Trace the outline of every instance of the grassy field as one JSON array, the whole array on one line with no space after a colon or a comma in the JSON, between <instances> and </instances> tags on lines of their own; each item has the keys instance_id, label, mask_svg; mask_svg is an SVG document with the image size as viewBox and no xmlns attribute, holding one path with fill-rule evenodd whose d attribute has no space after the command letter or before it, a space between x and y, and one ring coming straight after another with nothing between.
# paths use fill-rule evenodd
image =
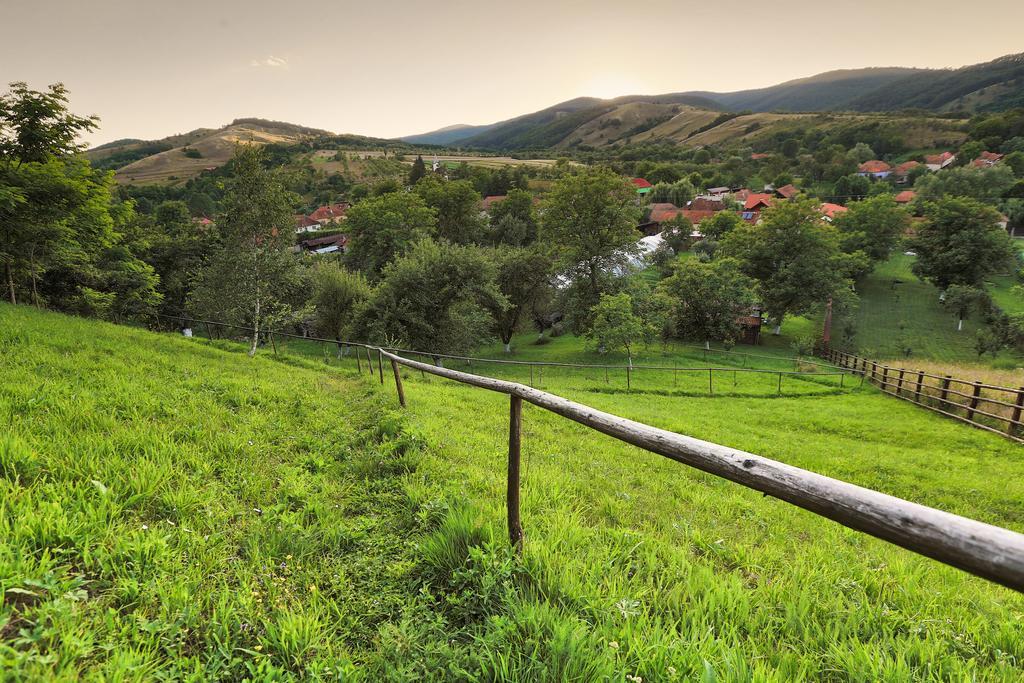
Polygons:
<instances>
[{"instance_id":1,"label":"grassy field","mask_svg":"<svg viewBox=\"0 0 1024 683\"><path fill-rule=\"evenodd\" d=\"M1024 597L849 530L770 498L625 445L530 406L524 408L523 477L524 556L512 557L503 539L507 398L406 371L407 412L396 414L393 387L355 374L352 358L325 363L317 347L296 345L276 360L268 351L248 360L240 344L160 335L0 305L0 420L9 427L0 439L0 666L14 678L211 679L739 681L1020 680L1024 673ZM809 395L688 397L596 391L551 377L548 389L610 412L752 452L1016 530L1024 530L1024 461L1019 446L865 389ZM544 347L519 346L520 355L582 359L576 344L558 339Z\"/></svg>"},{"instance_id":2,"label":"grassy field","mask_svg":"<svg viewBox=\"0 0 1024 683\"><path fill-rule=\"evenodd\" d=\"M910 349L909 363L918 358L947 362L978 362L978 355L973 345L981 322L977 313L966 320L962 331L957 331L957 320L939 301L939 291L931 284L918 280L910 270L914 257L898 253L878 266L859 288L860 303L855 318L856 333L850 346L861 355L871 358L906 358L906 349ZM1013 277L1008 275L992 279L988 288L999 305L1009 312L1018 312L1024 308L1024 302L1012 291ZM1024 364L1024 358L1004 350L993 362L990 355L983 360L997 366L1015 368ZM842 336L842 322L838 321L833 335L838 339Z\"/></svg>"}]
</instances>

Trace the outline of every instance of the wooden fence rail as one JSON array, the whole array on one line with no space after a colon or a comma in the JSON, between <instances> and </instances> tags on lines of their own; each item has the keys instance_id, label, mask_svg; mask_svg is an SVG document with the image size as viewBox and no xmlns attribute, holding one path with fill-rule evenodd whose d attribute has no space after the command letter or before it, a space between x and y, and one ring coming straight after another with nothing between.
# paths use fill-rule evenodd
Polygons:
<instances>
[{"instance_id":1,"label":"wooden fence rail","mask_svg":"<svg viewBox=\"0 0 1024 683\"><path fill-rule=\"evenodd\" d=\"M940 376L922 371L903 368L893 368L835 349L829 349L822 354L825 359L843 369L848 369L877 386L884 392L946 416L985 430L999 434L1017 442L1024 443L1024 422L1020 419L1024 403L1024 387L1014 388L955 378L949 375Z\"/></svg>"},{"instance_id":2,"label":"wooden fence rail","mask_svg":"<svg viewBox=\"0 0 1024 683\"><path fill-rule=\"evenodd\" d=\"M387 358L392 366L399 403L404 408L408 404L399 366L510 396L507 489L507 517L509 540L518 549L522 549L524 535L521 522L519 468L521 448L522 401L526 402L637 447L772 496L839 523L1020 592L1024 592L1024 534L938 510L746 452L636 422L518 383L449 369L403 357L383 347L353 342L344 342L355 349L358 363L361 349L377 353L380 362ZM867 373L867 363L861 360L861 373ZM871 374L875 377L878 364L872 363Z\"/></svg>"}]
</instances>

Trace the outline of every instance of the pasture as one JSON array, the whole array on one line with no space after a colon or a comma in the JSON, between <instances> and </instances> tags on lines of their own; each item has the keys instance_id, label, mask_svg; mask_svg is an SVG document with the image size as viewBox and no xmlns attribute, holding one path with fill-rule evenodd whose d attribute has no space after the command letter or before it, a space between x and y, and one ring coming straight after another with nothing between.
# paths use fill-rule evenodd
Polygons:
<instances>
[{"instance_id":1,"label":"pasture","mask_svg":"<svg viewBox=\"0 0 1024 683\"><path fill-rule=\"evenodd\" d=\"M507 549L504 521L507 398L403 370L409 409L397 411L391 378L357 373L353 357L338 358L308 341L265 349L249 360L239 342L183 339L0 304L0 420L10 427L0 440L0 666L18 678L158 678L562 681L1019 680L1024 673L1024 597L728 482L628 446L528 405L523 412L523 557ZM648 424L750 451L878 490L1020 531L1024 530L1024 466L1020 446L892 399L870 388L787 395L680 395L596 390L589 384L550 375L548 391ZM520 350L516 357L587 360L570 338Z\"/></svg>"}]
</instances>

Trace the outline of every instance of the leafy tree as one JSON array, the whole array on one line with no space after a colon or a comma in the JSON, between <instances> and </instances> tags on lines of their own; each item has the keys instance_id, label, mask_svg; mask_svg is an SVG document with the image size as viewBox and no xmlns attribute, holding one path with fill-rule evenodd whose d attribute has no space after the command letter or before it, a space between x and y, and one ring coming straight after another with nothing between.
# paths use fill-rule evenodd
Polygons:
<instances>
[{"instance_id":1,"label":"leafy tree","mask_svg":"<svg viewBox=\"0 0 1024 683\"><path fill-rule=\"evenodd\" d=\"M347 214L346 227L350 239L345 257L346 263L359 270L372 281L378 279L385 265L404 253L415 243L433 232L436 222L436 212L425 205L420 196L414 193L391 193L364 200L352 207Z\"/></svg>"},{"instance_id":2,"label":"leafy tree","mask_svg":"<svg viewBox=\"0 0 1024 683\"><path fill-rule=\"evenodd\" d=\"M440 239L444 239L456 244L473 244L482 242L483 223L480 213L480 203L482 198L468 181L444 181L432 175L423 179L415 186L415 190L423 200L426 205L436 211L437 219L434 235Z\"/></svg>"},{"instance_id":3,"label":"leafy tree","mask_svg":"<svg viewBox=\"0 0 1024 683\"><path fill-rule=\"evenodd\" d=\"M95 129L98 123L97 116L81 117L68 111L68 92L62 83L50 85L45 92L32 90L23 82L12 82L8 93L0 98L0 159L6 164L42 163L54 158L70 157L84 149L77 139L81 133Z\"/></svg>"},{"instance_id":4,"label":"leafy tree","mask_svg":"<svg viewBox=\"0 0 1024 683\"><path fill-rule=\"evenodd\" d=\"M413 187L422 178L426 175L426 169L425 164L421 155L418 154L412 165L408 178L408 184Z\"/></svg>"},{"instance_id":5,"label":"leafy tree","mask_svg":"<svg viewBox=\"0 0 1024 683\"><path fill-rule=\"evenodd\" d=\"M685 207L695 196L696 190L688 179L683 179L671 184L667 183L659 183L654 186L648 196L649 201L657 203L671 203L679 207Z\"/></svg>"},{"instance_id":6,"label":"leafy tree","mask_svg":"<svg viewBox=\"0 0 1024 683\"><path fill-rule=\"evenodd\" d=\"M888 258L891 251L899 239L910 227L910 217L907 211L896 204L891 195L880 195L848 204L848 211L837 214L833 222L841 236L842 249L847 253L862 252L873 262L879 262Z\"/></svg>"},{"instance_id":7,"label":"leafy tree","mask_svg":"<svg viewBox=\"0 0 1024 683\"><path fill-rule=\"evenodd\" d=\"M313 293L312 302L315 325L318 334L329 336L340 342L351 336L355 322L372 293L371 288L366 279L361 273L348 271L336 260L318 262L312 272Z\"/></svg>"},{"instance_id":8,"label":"leafy tree","mask_svg":"<svg viewBox=\"0 0 1024 683\"><path fill-rule=\"evenodd\" d=\"M238 146L232 161L233 174L224 203L225 211L217 226L221 232L221 245L204 266L191 293L190 307L204 315L249 327L252 331L249 355L254 355L259 342L261 330L291 319L296 314L289 290L297 285L297 262L288 249L292 245L294 196L285 190L277 174L264 168L262 150L255 145Z\"/></svg>"},{"instance_id":9,"label":"leafy tree","mask_svg":"<svg viewBox=\"0 0 1024 683\"><path fill-rule=\"evenodd\" d=\"M973 311L985 309L991 305L991 299L984 290L974 286L954 284L949 286L944 293L944 306L954 312L958 319L957 332L962 331L963 323Z\"/></svg>"},{"instance_id":10,"label":"leafy tree","mask_svg":"<svg viewBox=\"0 0 1024 683\"><path fill-rule=\"evenodd\" d=\"M525 246L534 242L537 238L538 224L536 212L532 195L527 191L519 189L510 189L504 200L493 205L490 211L491 239L493 244L505 244L513 246Z\"/></svg>"},{"instance_id":11,"label":"leafy tree","mask_svg":"<svg viewBox=\"0 0 1024 683\"><path fill-rule=\"evenodd\" d=\"M736 260L727 258L707 263L691 259L677 263L672 275L659 283L658 290L669 298L672 304L670 317L674 336L687 340L734 343L740 337L741 329L738 318L749 314L756 301L754 280L742 273Z\"/></svg>"},{"instance_id":12,"label":"leafy tree","mask_svg":"<svg viewBox=\"0 0 1024 683\"><path fill-rule=\"evenodd\" d=\"M643 340L647 332L644 322L641 318L634 314L632 297L627 293L623 292L618 294L602 294L600 300L591 310L592 325L585 335L590 344L600 352L622 349L626 353L629 366L632 367L632 351L636 344Z\"/></svg>"},{"instance_id":13,"label":"leafy tree","mask_svg":"<svg viewBox=\"0 0 1024 683\"><path fill-rule=\"evenodd\" d=\"M162 310L165 314L184 317L192 285L206 258L217 247L218 235L212 230L202 228L191 219L186 203L179 201L165 201L156 207L153 219L145 221L143 226L145 247L143 251L143 258L155 271L160 278L159 289L163 298Z\"/></svg>"},{"instance_id":14,"label":"leafy tree","mask_svg":"<svg viewBox=\"0 0 1024 683\"><path fill-rule=\"evenodd\" d=\"M739 259L741 271L757 281L760 298L766 311L775 323L774 334L779 334L785 316L810 312L816 306L849 290L849 273L859 265L858 260L841 253L836 229L822 221L815 202L811 200L797 200L780 203L764 212L762 222L756 225L746 223L724 236L720 250L723 255Z\"/></svg>"},{"instance_id":15,"label":"leafy tree","mask_svg":"<svg viewBox=\"0 0 1024 683\"><path fill-rule=\"evenodd\" d=\"M376 288L358 323L360 332L366 338L386 343L406 345L413 350L449 354L467 352L487 338L492 321L488 311L503 308L507 303L496 284L496 267L489 255L480 247L457 245L425 239L416 243L407 253L385 267L380 284Z\"/></svg>"},{"instance_id":16,"label":"leafy tree","mask_svg":"<svg viewBox=\"0 0 1024 683\"><path fill-rule=\"evenodd\" d=\"M192 216L201 217L212 217L216 212L216 204L210 195L205 192L192 192L187 199L189 212Z\"/></svg>"},{"instance_id":17,"label":"leafy tree","mask_svg":"<svg viewBox=\"0 0 1024 683\"><path fill-rule=\"evenodd\" d=\"M847 154L847 157L858 164L877 158L875 151L868 145L862 142L859 142L851 148Z\"/></svg>"},{"instance_id":18,"label":"leafy tree","mask_svg":"<svg viewBox=\"0 0 1024 683\"><path fill-rule=\"evenodd\" d=\"M1011 264L1016 255L1012 240L997 224L999 217L995 210L977 201L961 197L949 197L922 205L925 220L909 243L909 247L918 254L912 268L915 275L931 282L943 290L954 284L981 287L986 277Z\"/></svg>"},{"instance_id":19,"label":"leafy tree","mask_svg":"<svg viewBox=\"0 0 1024 683\"><path fill-rule=\"evenodd\" d=\"M609 170L595 169L564 177L557 182L544 203L540 235L545 244L555 251L559 267L570 282L574 304L572 322L577 333L589 327L589 311L610 288L609 283L615 270L625 268L630 255L637 253L636 243L639 237L636 228L638 212L634 204L635 192L623 179Z\"/></svg>"},{"instance_id":20,"label":"leafy tree","mask_svg":"<svg viewBox=\"0 0 1024 683\"><path fill-rule=\"evenodd\" d=\"M673 256L677 256L688 250L690 247L692 239L693 227L691 222L684 214L679 214L662 224L662 228L661 236L665 244L671 251Z\"/></svg>"},{"instance_id":21,"label":"leafy tree","mask_svg":"<svg viewBox=\"0 0 1024 683\"><path fill-rule=\"evenodd\" d=\"M871 186L871 181L864 177L854 174L850 174L839 178L835 183L834 188L834 197L844 203L849 200L857 200L862 199L869 194Z\"/></svg>"},{"instance_id":22,"label":"leafy tree","mask_svg":"<svg viewBox=\"0 0 1024 683\"><path fill-rule=\"evenodd\" d=\"M552 266L551 257L546 251L535 247L499 247L493 252L497 268L496 276L498 288L504 300L492 300L488 307L494 319L494 327L503 344L506 354L511 352L511 338L534 303L547 294Z\"/></svg>"},{"instance_id":23,"label":"leafy tree","mask_svg":"<svg viewBox=\"0 0 1024 683\"><path fill-rule=\"evenodd\" d=\"M787 138L782 144L780 150L784 156L791 159L795 158L799 152L800 148L800 143L798 139L794 138Z\"/></svg>"},{"instance_id":24,"label":"leafy tree","mask_svg":"<svg viewBox=\"0 0 1024 683\"><path fill-rule=\"evenodd\" d=\"M707 237L718 240L743 224L742 218L736 213L732 211L719 211L700 222L699 231Z\"/></svg>"},{"instance_id":25,"label":"leafy tree","mask_svg":"<svg viewBox=\"0 0 1024 683\"><path fill-rule=\"evenodd\" d=\"M1015 182L1013 171L1005 165L997 165L989 168L963 167L943 170L939 173L930 173L919 178L914 187L919 201L936 201L948 197L965 197L988 203L993 203L1006 194Z\"/></svg>"}]
</instances>

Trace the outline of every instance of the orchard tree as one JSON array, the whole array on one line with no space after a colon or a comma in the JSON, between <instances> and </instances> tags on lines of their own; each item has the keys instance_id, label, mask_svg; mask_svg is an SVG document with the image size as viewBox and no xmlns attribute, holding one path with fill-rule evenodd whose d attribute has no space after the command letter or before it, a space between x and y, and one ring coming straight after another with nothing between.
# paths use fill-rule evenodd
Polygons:
<instances>
[{"instance_id":1,"label":"orchard tree","mask_svg":"<svg viewBox=\"0 0 1024 683\"><path fill-rule=\"evenodd\" d=\"M592 325L585 335L591 347L603 353L621 349L626 353L629 366L632 367L632 351L636 344L643 341L647 333L644 321L638 316L634 314L632 297L627 293L623 292L615 295L603 294L591 311Z\"/></svg>"},{"instance_id":2,"label":"orchard tree","mask_svg":"<svg viewBox=\"0 0 1024 683\"><path fill-rule=\"evenodd\" d=\"M482 242L484 222L480 210L481 197L470 182L464 180L448 181L440 179L435 176L430 176L421 180L414 188L427 206L435 210L437 218L434 236L456 244L474 244Z\"/></svg>"},{"instance_id":3,"label":"orchard tree","mask_svg":"<svg viewBox=\"0 0 1024 683\"><path fill-rule=\"evenodd\" d=\"M724 210L717 212L701 221L699 227L699 231L705 236L716 240L720 239L744 223L741 217L736 212Z\"/></svg>"},{"instance_id":4,"label":"orchard tree","mask_svg":"<svg viewBox=\"0 0 1024 683\"><path fill-rule=\"evenodd\" d=\"M436 212L425 205L419 194L394 192L361 201L349 210L345 224L349 239L345 260L348 265L360 271L373 282L379 278L385 265L406 252L413 244L429 235L434 230L436 223Z\"/></svg>"},{"instance_id":5,"label":"orchard tree","mask_svg":"<svg viewBox=\"0 0 1024 683\"><path fill-rule=\"evenodd\" d=\"M335 260L318 262L312 270L313 293L312 302L315 325L318 334L328 335L339 343L352 335L355 322L372 293L371 288L366 279L361 273L349 271Z\"/></svg>"},{"instance_id":6,"label":"orchard tree","mask_svg":"<svg viewBox=\"0 0 1024 683\"><path fill-rule=\"evenodd\" d=\"M955 284L981 287L986 277L1012 265L1017 254L1011 238L998 224L999 216L994 209L978 201L961 197L949 197L933 202L925 202L922 207L925 220L908 246L918 255L912 267L915 275L931 282L942 291Z\"/></svg>"},{"instance_id":7,"label":"orchard tree","mask_svg":"<svg viewBox=\"0 0 1024 683\"><path fill-rule=\"evenodd\" d=\"M930 173L919 178L913 187L919 201L938 201L948 197L964 197L991 204L1003 197L1015 183L1016 179L1012 170L1007 166L1000 164L987 168L964 167L945 169L939 173Z\"/></svg>"},{"instance_id":8,"label":"orchard tree","mask_svg":"<svg viewBox=\"0 0 1024 683\"><path fill-rule=\"evenodd\" d=\"M963 323L973 311L983 311L990 307L991 300L988 294L982 289L974 286L954 284L949 286L944 293L944 305L956 315L958 321L957 326L957 332L962 331Z\"/></svg>"},{"instance_id":9,"label":"orchard tree","mask_svg":"<svg viewBox=\"0 0 1024 683\"><path fill-rule=\"evenodd\" d=\"M775 323L774 334L779 334L785 316L805 313L850 288L849 274L863 267L864 259L843 254L840 249L838 232L822 220L816 204L813 200L795 200L780 203L764 212L762 222L755 225L745 223L725 236L719 249L722 255L737 258L743 273L757 281L759 296L766 311Z\"/></svg>"},{"instance_id":10,"label":"orchard tree","mask_svg":"<svg viewBox=\"0 0 1024 683\"><path fill-rule=\"evenodd\" d=\"M725 258L706 263L693 259L688 259L677 264L672 275L659 283L658 291L666 296L672 303L670 318L673 335L684 340L733 343L740 337L741 329L738 318L749 315L757 300L755 292L756 282L742 272L737 260Z\"/></svg>"},{"instance_id":11,"label":"orchard tree","mask_svg":"<svg viewBox=\"0 0 1024 683\"><path fill-rule=\"evenodd\" d=\"M277 174L264 168L262 150L254 145L238 146L232 161L233 174L224 201L224 214L218 222L222 243L200 273L192 293L191 308L206 316L247 326L252 330L249 356L255 355L261 331L278 323L290 320L295 314L292 294L298 283L297 261L290 251L294 233L292 212L296 197L285 190Z\"/></svg>"},{"instance_id":12,"label":"orchard tree","mask_svg":"<svg viewBox=\"0 0 1024 683\"><path fill-rule=\"evenodd\" d=\"M513 246L525 246L531 244L536 240L538 231L538 222L533 197L529 192L519 189L511 189L504 200L494 204L490 211L490 226L491 240L494 245L503 244Z\"/></svg>"},{"instance_id":13,"label":"orchard tree","mask_svg":"<svg viewBox=\"0 0 1024 683\"><path fill-rule=\"evenodd\" d=\"M446 354L457 354L469 351L487 338L493 320L487 311L503 308L507 303L496 284L496 266L483 248L424 240L418 242L405 254L386 266L380 282L360 317L359 329L364 338L391 345L406 345L413 350Z\"/></svg>"},{"instance_id":14,"label":"orchard tree","mask_svg":"<svg viewBox=\"0 0 1024 683\"><path fill-rule=\"evenodd\" d=\"M594 169L567 176L557 182L543 205L540 238L556 255L558 267L571 284L573 308L570 312L574 328L578 333L589 326L589 311L611 287L615 272L626 268L630 256L638 252L637 243L640 236L636 229L639 213L635 205L635 191L624 179L607 169Z\"/></svg>"},{"instance_id":15,"label":"orchard tree","mask_svg":"<svg viewBox=\"0 0 1024 683\"><path fill-rule=\"evenodd\" d=\"M496 276L498 288L504 300L495 299L490 301L488 307L494 319L494 326L503 344L506 353L511 353L511 338L531 309L541 298L547 295L550 284L552 261L546 250L535 247L500 247L495 249L493 254L496 265Z\"/></svg>"},{"instance_id":16,"label":"orchard tree","mask_svg":"<svg viewBox=\"0 0 1024 683\"><path fill-rule=\"evenodd\" d=\"M847 211L838 214L832 222L840 233L842 249L847 253L862 252L874 263L886 260L899 239L910 228L910 217L907 211L895 203L891 195L879 195L849 204Z\"/></svg>"}]
</instances>

